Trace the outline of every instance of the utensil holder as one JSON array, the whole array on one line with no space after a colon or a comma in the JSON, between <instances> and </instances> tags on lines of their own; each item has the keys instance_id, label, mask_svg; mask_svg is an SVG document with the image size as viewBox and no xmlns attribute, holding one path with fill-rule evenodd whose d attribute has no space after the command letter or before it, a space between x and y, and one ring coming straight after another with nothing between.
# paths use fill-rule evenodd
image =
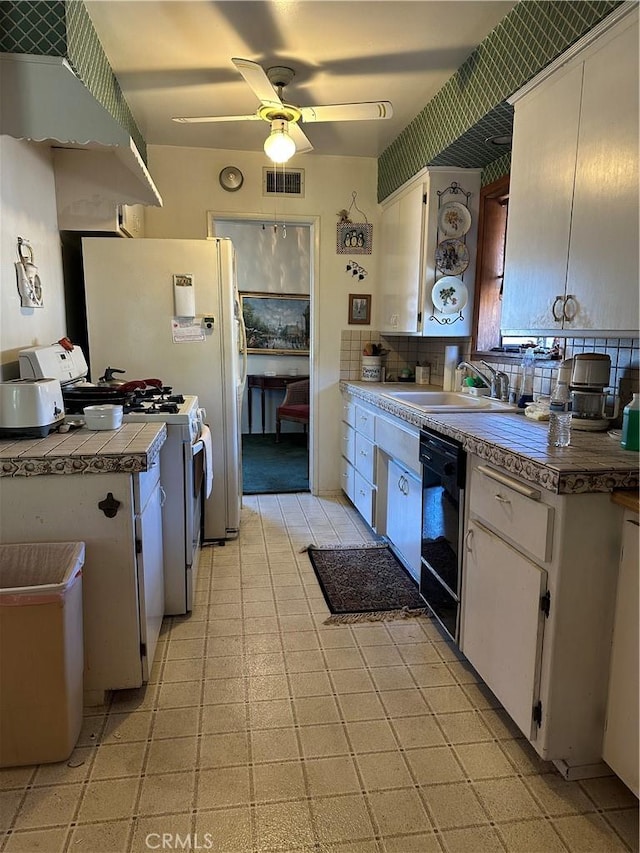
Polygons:
<instances>
[{"instance_id":1,"label":"utensil holder","mask_svg":"<svg viewBox=\"0 0 640 853\"><path fill-rule=\"evenodd\" d=\"M366 356L362 355L361 372L361 377L362 381L380 382L382 374L382 356Z\"/></svg>"}]
</instances>

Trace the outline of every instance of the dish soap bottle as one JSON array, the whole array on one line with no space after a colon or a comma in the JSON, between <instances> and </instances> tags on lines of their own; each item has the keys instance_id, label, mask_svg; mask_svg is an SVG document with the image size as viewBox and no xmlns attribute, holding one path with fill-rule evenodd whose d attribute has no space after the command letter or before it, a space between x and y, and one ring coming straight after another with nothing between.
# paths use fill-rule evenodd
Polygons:
<instances>
[{"instance_id":1,"label":"dish soap bottle","mask_svg":"<svg viewBox=\"0 0 640 853\"><path fill-rule=\"evenodd\" d=\"M634 393L632 399L623 410L623 417L621 447L627 450L638 451L640 443L640 394Z\"/></svg>"},{"instance_id":2,"label":"dish soap bottle","mask_svg":"<svg viewBox=\"0 0 640 853\"><path fill-rule=\"evenodd\" d=\"M551 401L549 405L549 432L546 441L553 447L568 447L571 437L571 395L566 378L566 371L563 371L561 366L556 384L551 395Z\"/></svg>"},{"instance_id":3,"label":"dish soap bottle","mask_svg":"<svg viewBox=\"0 0 640 853\"><path fill-rule=\"evenodd\" d=\"M521 370L520 389L517 404L518 408L524 409L528 403L533 402L533 389L534 369L535 363L533 349L528 347L525 351L521 366Z\"/></svg>"}]
</instances>

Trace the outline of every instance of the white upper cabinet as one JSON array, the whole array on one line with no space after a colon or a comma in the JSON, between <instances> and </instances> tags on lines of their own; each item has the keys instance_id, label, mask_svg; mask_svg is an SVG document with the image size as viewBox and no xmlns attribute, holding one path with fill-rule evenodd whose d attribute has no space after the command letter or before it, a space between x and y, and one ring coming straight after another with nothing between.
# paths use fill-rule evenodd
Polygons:
<instances>
[{"instance_id":1,"label":"white upper cabinet","mask_svg":"<svg viewBox=\"0 0 640 853\"><path fill-rule=\"evenodd\" d=\"M526 334L534 330L549 335L565 334L595 336L602 332L638 334L638 21L636 8L582 49L573 48L577 54L540 81L528 84L525 92L514 95L515 111L502 318L503 334Z\"/></svg>"},{"instance_id":2,"label":"white upper cabinet","mask_svg":"<svg viewBox=\"0 0 640 853\"><path fill-rule=\"evenodd\" d=\"M480 170L430 167L421 172L382 203L381 226L382 253L379 319L379 329L386 334L433 336L466 336L471 334L480 182ZM450 272L435 265L438 246L451 249L449 259L452 264L467 265L456 274L463 286L458 285L456 297L464 295L459 311L450 304L443 311L433 305L432 294L437 281ZM460 213L468 212L468 229L455 238L443 230L439 221L443 207L448 204L457 205Z\"/></svg>"}]
</instances>

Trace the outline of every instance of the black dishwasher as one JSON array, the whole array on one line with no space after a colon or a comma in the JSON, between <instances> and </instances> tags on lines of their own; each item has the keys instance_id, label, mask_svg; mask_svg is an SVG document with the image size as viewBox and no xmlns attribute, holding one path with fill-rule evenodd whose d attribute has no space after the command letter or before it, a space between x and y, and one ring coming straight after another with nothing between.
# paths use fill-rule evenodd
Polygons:
<instances>
[{"instance_id":1,"label":"black dishwasher","mask_svg":"<svg viewBox=\"0 0 640 853\"><path fill-rule=\"evenodd\" d=\"M420 593L429 608L449 636L457 643L459 636L459 615L462 579L462 532L464 509L464 494L466 467L466 456L461 443L425 428L420 432L420 457L423 475L422 487L423 491L422 512Z\"/></svg>"}]
</instances>

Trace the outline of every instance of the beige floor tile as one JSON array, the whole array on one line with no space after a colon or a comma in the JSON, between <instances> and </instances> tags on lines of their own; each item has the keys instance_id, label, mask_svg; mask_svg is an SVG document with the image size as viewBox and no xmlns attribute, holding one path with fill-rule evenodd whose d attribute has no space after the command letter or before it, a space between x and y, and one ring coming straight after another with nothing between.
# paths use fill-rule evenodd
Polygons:
<instances>
[{"instance_id":1,"label":"beige floor tile","mask_svg":"<svg viewBox=\"0 0 640 853\"><path fill-rule=\"evenodd\" d=\"M552 822L543 819L527 820L500 824L498 831L504 840L509 851L534 851L539 850L545 853L560 853L566 849L558 834L554 829Z\"/></svg>"},{"instance_id":2,"label":"beige floor tile","mask_svg":"<svg viewBox=\"0 0 640 853\"><path fill-rule=\"evenodd\" d=\"M269 587L258 587L248 588L246 587L242 589L242 601L245 603L273 602L274 598L274 591ZM270 614L260 614L263 615L272 615ZM256 614L247 614L250 615L258 615Z\"/></svg>"},{"instance_id":3,"label":"beige floor tile","mask_svg":"<svg viewBox=\"0 0 640 853\"><path fill-rule=\"evenodd\" d=\"M394 788L411 787L413 782L404 757L408 754L398 751L392 752L378 752L357 755L357 764L366 790L370 791Z\"/></svg>"},{"instance_id":4,"label":"beige floor tile","mask_svg":"<svg viewBox=\"0 0 640 853\"><path fill-rule=\"evenodd\" d=\"M408 836L406 835L383 839L383 846L385 853L441 853L442 848L438 842L437 836L432 832ZM471 853L470 849L464 853Z\"/></svg>"},{"instance_id":5,"label":"beige floor tile","mask_svg":"<svg viewBox=\"0 0 640 853\"><path fill-rule=\"evenodd\" d=\"M217 619L209 623L208 631L209 637L231 637L243 634L243 621L240 619Z\"/></svg>"},{"instance_id":6,"label":"beige floor tile","mask_svg":"<svg viewBox=\"0 0 640 853\"><path fill-rule=\"evenodd\" d=\"M30 766L26 767L13 767L0 769L0 792L14 788L24 788L30 782L35 770L35 766Z\"/></svg>"},{"instance_id":7,"label":"beige floor tile","mask_svg":"<svg viewBox=\"0 0 640 853\"><path fill-rule=\"evenodd\" d=\"M375 686L368 672L364 669L357 670L352 668L351 670L339 670L331 673L331 678L336 693L340 694L351 693L366 693L375 691Z\"/></svg>"},{"instance_id":8,"label":"beige floor tile","mask_svg":"<svg viewBox=\"0 0 640 853\"><path fill-rule=\"evenodd\" d=\"M571 850L581 853L611 853L626 850L626 846L599 814L582 815L556 818L553 822L554 827Z\"/></svg>"},{"instance_id":9,"label":"beige floor tile","mask_svg":"<svg viewBox=\"0 0 640 853\"><path fill-rule=\"evenodd\" d=\"M277 633L271 634L255 634L246 636L245 641L246 653L248 656L264 654L273 654L281 653L283 645L281 635Z\"/></svg>"},{"instance_id":10,"label":"beige floor tile","mask_svg":"<svg viewBox=\"0 0 640 853\"><path fill-rule=\"evenodd\" d=\"M143 780L139 804L137 808L137 814L144 815L171 813L190 812L193 806L195 786L195 771L177 773L168 773L160 775L146 776Z\"/></svg>"},{"instance_id":11,"label":"beige floor tile","mask_svg":"<svg viewBox=\"0 0 640 853\"><path fill-rule=\"evenodd\" d=\"M321 844L343 841L372 838L374 833L364 797L360 794L350 794L339 797L327 797L313 802L312 807L316 827Z\"/></svg>"},{"instance_id":12,"label":"beige floor tile","mask_svg":"<svg viewBox=\"0 0 640 853\"><path fill-rule=\"evenodd\" d=\"M462 711L471 711L473 707L463 689L457 685L452 686L434 687L428 687L422 688L422 693L431 711L438 714L443 713Z\"/></svg>"},{"instance_id":13,"label":"beige floor tile","mask_svg":"<svg viewBox=\"0 0 640 853\"><path fill-rule=\"evenodd\" d=\"M352 758L348 756L311 759L305 760L305 770L308 778L309 792L311 798L355 792L361 790L360 784Z\"/></svg>"},{"instance_id":14,"label":"beige floor tile","mask_svg":"<svg viewBox=\"0 0 640 853\"><path fill-rule=\"evenodd\" d=\"M247 732L230 732L228 733L202 735L200 742L200 756L198 766L202 768L238 765L246 765L249 761L249 737Z\"/></svg>"},{"instance_id":15,"label":"beige floor tile","mask_svg":"<svg viewBox=\"0 0 640 853\"><path fill-rule=\"evenodd\" d=\"M618 834L627 844L632 851L639 847L638 841L640 837L638 806L636 805L628 809L609 811L605 812L603 816L606 822L613 827Z\"/></svg>"},{"instance_id":16,"label":"beige floor tile","mask_svg":"<svg viewBox=\"0 0 640 853\"><path fill-rule=\"evenodd\" d=\"M252 770L254 787L254 794L256 802L262 802L280 800L300 800L306 796L306 789L301 762L290 762L265 763L254 766Z\"/></svg>"},{"instance_id":17,"label":"beige floor tile","mask_svg":"<svg viewBox=\"0 0 640 853\"><path fill-rule=\"evenodd\" d=\"M455 747L455 751L463 765L467 778L474 780L501 777L513 776L513 768L505 754L496 742L490 741L481 743L469 744L459 744Z\"/></svg>"},{"instance_id":18,"label":"beige floor tile","mask_svg":"<svg viewBox=\"0 0 640 853\"><path fill-rule=\"evenodd\" d=\"M445 734L447 741L454 744L492 740L492 735L480 715L474 712L444 713L438 716L438 721Z\"/></svg>"},{"instance_id":19,"label":"beige floor tile","mask_svg":"<svg viewBox=\"0 0 640 853\"><path fill-rule=\"evenodd\" d=\"M314 621L311 615L284 615L278 617L278 621L283 632L297 632L311 630L314 628Z\"/></svg>"},{"instance_id":20,"label":"beige floor tile","mask_svg":"<svg viewBox=\"0 0 640 853\"><path fill-rule=\"evenodd\" d=\"M364 664L361 651L355 647L350 647L346 648L328 648L324 650L324 656L326 660L327 666L332 672L343 669L362 669Z\"/></svg>"},{"instance_id":21,"label":"beige floor tile","mask_svg":"<svg viewBox=\"0 0 640 853\"><path fill-rule=\"evenodd\" d=\"M397 647L390 645L381 645L377 646L363 646L361 653L369 667L381 667L404 666L404 661Z\"/></svg>"},{"instance_id":22,"label":"beige floor tile","mask_svg":"<svg viewBox=\"0 0 640 853\"><path fill-rule=\"evenodd\" d=\"M414 619L387 623L387 629L394 642L398 644L413 643L423 643L427 637L424 626L428 626L429 620L422 618L416 618Z\"/></svg>"},{"instance_id":23,"label":"beige floor tile","mask_svg":"<svg viewBox=\"0 0 640 853\"><path fill-rule=\"evenodd\" d=\"M21 797L21 793L15 792L5 792L0 799L2 810L1 822L6 828L9 824L11 819L15 814L14 829L42 828L60 825L66 825L72 819L83 789L81 784L36 788L27 792L21 807L17 810Z\"/></svg>"},{"instance_id":24,"label":"beige floor tile","mask_svg":"<svg viewBox=\"0 0 640 853\"><path fill-rule=\"evenodd\" d=\"M239 851L248 851L253 849L251 826L251 813L249 807L235 807L216 810L199 810L195 817L195 833L203 850L207 844L211 844L211 849L220 853L239 853Z\"/></svg>"},{"instance_id":25,"label":"beige floor tile","mask_svg":"<svg viewBox=\"0 0 640 853\"><path fill-rule=\"evenodd\" d=\"M423 688L440 687L455 685L455 680L450 671L447 664L441 663L426 663L424 664L411 664L408 668L416 684Z\"/></svg>"},{"instance_id":26,"label":"beige floor tile","mask_svg":"<svg viewBox=\"0 0 640 853\"><path fill-rule=\"evenodd\" d=\"M300 758L300 752L296 729L292 728L286 728L268 729L251 731L252 763L292 760Z\"/></svg>"},{"instance_id":27,"label":"beige floor tile","mask_svg":"<svg viewBox=\"0 0 640 853\"><path fill-rule=\"evenodd\" d=\"M146 774L168 773L183 770L188 770L196 766L197 738L193 736L158 740L150 742L146 767Z\"/></svg>"},{"instance_id":28,"label":"beige floor tile","mask_svg":"<svg viewBox=\"0 0 640 853\"><path fill-rule=\"evenodd\" d=\"M114 691L111 697L111 703L110 710L119 713L152 709L156 706L159 690L159 685L152 685L148 684L138 688L129 689Z\"/></svg>"},{"instance_id":29,"label":"beige floor tile","mask_svg":"<svg viewBox=\"0 0 640 853\"><path fill-rule=\"evenodd\" d=\"M406 664L421 665L432 663L441 663L442 659L437 649L433 643L429 642L418 642L416 643L404 644L398 645L397 649L402 659Z\"/></svg>"},{"instance_id":30,"label":"beige floor tile","mask_svg":"<svg viewBox=\"0 0 640 853\"><path fill-rule=\"evenodd\" d=\"M279 616L309 615L311 611L309 605L305 599L299 598L297 599L283 599L277 602L277 611Z\"/></svg>"},{"instance_id":31,"label":"beige floor tile","mask_svg":"<svg viewBox=\"0 0 640 853\"><path fill-rule=\"evenodd\" d=\"M542 817L543 813L521 780L516 778L473 782L473 787L492 819L499 822L527 818L535 818Z\"/></svg>"},{"instance_id":32,"label":"beige floor tile","mask_svg":"<svg viewBox=\"0 0 640 853\"><path fill-rule=\"evenodd\" d=\"M192 639L171 639L168 645L167 656L167 661L196 658L200 660L203 657L205 649L205 641L204 637Z\"/></svg>"},{"instance_id":33,"label":"beige floor tile","mask_svg":"<svg viewBox=\"0 0 640 853\"><path fill-rule=\"evenodd\" d=\"M241 656L244 651L244 641L242 636L208 636L206 643L206 654L207 658L214 657Z\"/></svg>"},{"instance_id":34,"label":"beige floor tile","mask_svg":"<svg viewBox=\"0 0 640 853\"><path fill-rule=\"evenodd\" d=\"M103 820L107 817L114 819L127 817L133 813L137 793L140 783L138 778L131 778L90 782L85 790L78 814L77 822L82 823Z\"/></svg>"},{"instance_id":35,"label":"beige floor tile","mask_svg":"<svg viewBox=\"0 0 640 853\"><path fill-rule=\"evenodd\" d=\"M415 688L410 689L390 690L382 690L379 694L387 713L391 717L397 717L423 715L428 713L429 709L421 693Z\"/></svg>"},{"instance_id":36,"label":"beige floor tile","mask_svg":"<svg viewBox=\"0 0 640 853\"><path fill-rule=\"evenodd\" d=\"M362 692L360 693L343 693L338 697L338 701L343 719L346 721L381 719L385 717L385 710L377 694L373 692Z\"/></svg>"},{"instance_id":37,"label":"beige floor tile","mask_svg":"<svg viewBox=\"0 0 640 853\"><path fill-rule=\"evenodd\" d=\"M431 829L431 824L420 799L416 791L412 789L400 789L402 790L376 791L368 793L367 797L372 809L375 821L383 835L390 835L423 831Z\"/></svg>"},{"instance_id":38,"label":"beige floor tile","mask_svg":"<svg viewBox=\"0 0 640 853\"><path fill-rule=\"evenodd\" d=\"M385 624L355 624L352 628L357 645L361 647L376 645L388 645L394 642L392 637Z\"/></svg>"},{"instance_id":39,"label":"beige floor tile","mask_svg":"<svg viewBox=\"0 0 640 853\"><path fill-rule=\"evenodd\" d=\"M248 675L259 676L276 675L285 673L284 655L280 652L265 654L254 654L246 658L244 662L244 670Z\"/></svg>"},{"instance_id":40,"label":"beige floor tile","mask_svg":"<svg viewBox=\"0 0 640 853\"><path fill-rule=\"evenodd\" d=\"M146 741L125 743L103 744L98 747L93 764L91 775L92 780L109 778L139 776L141 772L146 749Z\"/></svg>"},{"instance_id":41,"label":"beige floor tile","mask_svg":"<svg viewBox=\"0 0 640 853\"><path fill-rule=\"evenodd\" d=\"M371 668L370 673L376 686L379 691L388 690L395 690L415 688L415 683L408 668L404 664L400 666L380 667Z\"/></svg>"},{"instance_id":42,"label":"beige floor tile","mask_svg":"<svg viewBox=\"0 0 640 853\"><path fill-rule=\"evenodd\" d=\"M169 682L160 684L157 703L158 708L186 707L199 705L202 687L202 681L187 681L183 682Z\"/></svg>"},{"instance_id":43,"label":"beige floor tile","mask_svg":"<svg viewBox=\"0 0 640 853\"><path fill-rule=\"evenodd\" d=\"M294 672L289 675L289 681L293 697L296 698L329 695L333 694L333 689L326 672Z\"/></svg>"},{"instance_id":44,"label":"beige floor tile","mask_svg":"<svg viewBox=\"0 0 640 853\"><path fill-rule=\"evenodd\" d=\"M440 834L449 853L468 853L472 851L476 853L503 853L504 849L496 830L490 826L480 826L471 828L446 830ZM544 847L533 847L520 849L524 852L531 853L535 851L539 853L548 853Z\"/></svg>"},{"instance_id":45,"label":"beige floor tile","mask_svg":"<svg viewBox=\"0 0 640 853\"><path fill-rule=\"evenodd\" d=\"M340 721L340 717L335 699L331 696L311 696L307 697L295 698L293 704L295 716L297 723L302 726L327 723L336 723Z\"/></svg>"},{"instance_id":46,"label":"beige floor tile","mask_svg":"<svg viewBox=\"0 0 640 853\"><path fill-rule=\"evenodd\" d=\"M463 687L464 692L475 709L484 709L497 708L501 707L499 701L488 687L483 682L475 684L464 684Z\"/></svg>"},{"instance_id":47,"label":"beige floor tile","mask_svg":"<svg viewBox=\"0 0 640 853\"><path fill-rule=\"evenodd\" d=\"M326 626L322 625L317 627L317 632L320 644L323 649L352 648L356 646L354 635L349 626L339 625L334 625Z\"/></svg>"},{"instance_id":48,"label":"beige floor tile","mask_svg":"<svg viewBox=\"0 0 640 853\"><path fill-rule=\"evenodd\" d=\"M65 761L49 764L39 765L32 782L33 786L68 784L85 780L90 774L97 751L96 747L81 747L73 750L71 756Z\"/></svg>"},{"instance_id":49,"label":"beige floor tile","mask_svg":"<svg viewBox=\"0 0 640 853\"><path fill-rule=\"evenodd\" d=\"M244 702L246 698L246 688L245 679L240 677L232 678L208 679L204 681L204 688L202 696L203 704L227 704Z\"/></svg>"},{"instance_id":50,"label":"beige floor tile","mask_svg":"<svg viewBox=\"0 0 640 853\"><path fill-rule=\"evenodd\" d=\"M246 704L237 704L204 706L202 710L202 733L217 733L233 731L244 731L248 728Z\"/></svg>"},{"instance_id":51,"label":"beige floor tile","mask_svg":"<svg viewBox=\"0 0 640 853\"><path fill-rule=\"evenodd\" d=\"M241 619L243 614L243 609L240 603L226 603L210 604L208 610L209 618L212 620L223 619Z\"/></svg>"},{"instance_id":52,"label":"beige floor tile","mask_svg":"<svg viewBox=\"0 0 640 853\"><path fill-rule=\"evenodd\" d=\"M164 663L161 680L164 682L171 682L192 681L202 677L203 665L201 658L168 660Z\"/></svg>"},{"instance_id":53,"label":"beige floor tile","mask_svg":"<svg viewBox=\"0 0 640 853\"><path fill-rule=\"evenodd\" d=\"M158 816L139 817L134 822L134 832L132 844L129 853L149 853L150 845L159 844L157 849L161 850L162 838L164 834L177 840L178 835L183 839L187 837L191 831L192 817L190 813L180 813Z\"/></svg>"},{"instance_id":54,"label":"beige floor tile","mask_svg":"<svg viewBox=\"0 0 640 853\"><path fill-rule=\"evenodd\" d=\"M245 635L253 635L272 634L278 632L278 620L276 616L260 616L262 617L245 618L243 621L243 630Z\"/></svg>"},{"instance_id":55,"label":"beige floor tile","mask_svg":"<svg viewBox=\"0 0 640 853\"><path fill-rule=\"evenodd\" d=\"M290 699L276 699L265 701L256 701L249 704L250 725L251 729L258 729L288 727L293 725L293 708Z\"/></svg>"},{"instance_id":56,"label":"beige floor tile","mask_svg":"<svg viewBox=\"0 0 640 853\"><path fill-rule=\"evenodd\" d=\"M306 726L299 727L299 735L304 758L349 754L350 749L343 728L341 724L327 724L329 725Z\"/></svg>"},{"instance_id":57,"label":"beige floor tile","mask_svg":"<svg viewBox=\"0 0 640 853\"><path fill-rule=\"evenodd\" d=\"M197 810L236 805L248 805L250 798L250 770L248 766L242 767L230 767L200 770L197 777Z\"/></svg>"},{"instance_id":58,"label":"beige floor tile","mask_svg":"<svg viewBox=\"0 0 640 853\"><path fill-rule=\"evenodd\" d=\"M300 631L298 632L293 632L282 635L282 645L286 653L294 651L302 651L320 649L320 642L318 636L315 631Z\"/></svg>"},{"instance_id":59,"label":"beige floor tile","mask_svg":"<svg viewBox=\"0 0 640 853\"><path fill-rule=\"evenodd\" d=\"M255 807L255 811L258 837L257 842L260 849L273 847L287 850L313 843L314 837L309 806L305 800L298 802L285 802L270 804L260 804Z\"/></svg>"},{"instance_id":60,"label":"beige floor tile","mask_svg":"<svg viewBox=\"0 0 640 853\"><path fill-rule=\"evenodd\" d=\"M324 671L326 667L322 652L318 649L301 651L289 651L285 652L285 656L286 668L288 673L302 673L309 672Z\"/></svg>"},{"instance_id":61,"label":"beige floor tile","mask_svg":"<svg viewBox=\"0 0 640 853\"><path fill-rule=\"evenodd\" d=\"M445 744L445 739L433 716L428 715L424 716L416 716L394 719L392 725L401 746L406 749L441 745Z\"/></svg>"},{"instance_id":62,"label":"beige floor tile","mask_svg":"<svg viewBox=\"0 0 640 853\"><path fill-rule=\"evenodd\" d=\"M15 832L7 839L6 845L3 849L9 853L62 853L66 843L67 829L50 829ZM86 847L85 850L95 853L96 847ZM115 847L113 853L119 853ZM111 853L111 851L105 851L105 853ZM82 847L73 849L83 849Z\"/></svg>"},{"instance_id":63,"label":"beige floor tile","mask_svg":"<svg viewBox=\"0 0 640 853\"><path fill-rule=\"evenodd\" d=\"M465 782L454 782L454 783L430 786L425 793L425 798L436 827L441 830L476 826L489 824L489 819L471 785Z\"/></svg>"},{"instance_id":64,"label":"beige floor tile","mask_svg":"<svg viewBox=\"0 0 640 853\"><path fill-rule=\"evenodd\" d=\"M212 604L218 603L222 604L229 603L237 603L243 600L239 589L228 589L226 590L218 590L215 595L211 597Z\"/></svg>"},{"instance_id":65,"label":"beige floor tile","mask_svg":"<svg viewBox=\"0 0 640 853\"><path fill-rule=\"evenodd\" d=\"M142 711L126 714L110 714L106 722L104 732L101 738L101 743L113 743L146 740L149 735L152 719L152 711Z\"/></svg>"},{"instance_id":66,"label":"beige floor tile","mask_svg":"<svg viewBox=\"0 0 640 853\"><path fill-rule=\"evenodd\" d=\"M581 781L580 785L597 806L604 809L617 808L626 808L637 806L638 800L617 776L610 775Z\"/></svg>"},{"instance_id":67,"label":"beige floor tile","mask_svg":"<svg viewBox=\"0 0 640 853\"><path fill-rule=\"evenodd\" d=\"M446 746L433 747L407 750L404 755L418 783L423 787L438 784L462 781L465 779L465 774L450 747Z\"/></svg>"},{"instance_id":68,"label":"beige floor tile","mask_svg":"<svg viewBox=\"0 0 640 853\"><path fill-rule=\"evenodd\" d=\"M583 786L584 782L592 780L584 780L580 783L565 780L555 769L551 773L526 777L524 784L542 808L545 814L552 816L557 816L591 812L596 810L596 806L590 798L584 793Z\"/></svg>"},{"instance_id":69,"label":"beige floor tile","mask_svg":"<svg viewBox=\"0 0 640 853\"><path fill-rule=\"evenodd\" d=\"M346 732L355 753L363 753L387 751L397 748L397 743L389 723L385 720L372 720L370 721L354 721L346 724Z\"/></svg>"},{"instance_id":70,"label":"beige floor tile","mask_svg":"<svg viewBox=\"0 0 640 853\"><path fill-rule=\"evenodd\" d=\"M200 710L196 707L190 707L188 708L162 709L155 712L151 737L155 740L164 738L182 736L194 735L198 733Z\"/></svg>"},{"instance_id":71,"label":"beige floor tile","mask_svg":"<svg viewBox=\"0 0 640 853\"><path fill-rule=\"evenodd\" d=\"M245 618L272 617L276 616L276 609L275 604L271 597L261 601L245 601L243 605L243 614Z\"/></svg>"}]
</instances>

